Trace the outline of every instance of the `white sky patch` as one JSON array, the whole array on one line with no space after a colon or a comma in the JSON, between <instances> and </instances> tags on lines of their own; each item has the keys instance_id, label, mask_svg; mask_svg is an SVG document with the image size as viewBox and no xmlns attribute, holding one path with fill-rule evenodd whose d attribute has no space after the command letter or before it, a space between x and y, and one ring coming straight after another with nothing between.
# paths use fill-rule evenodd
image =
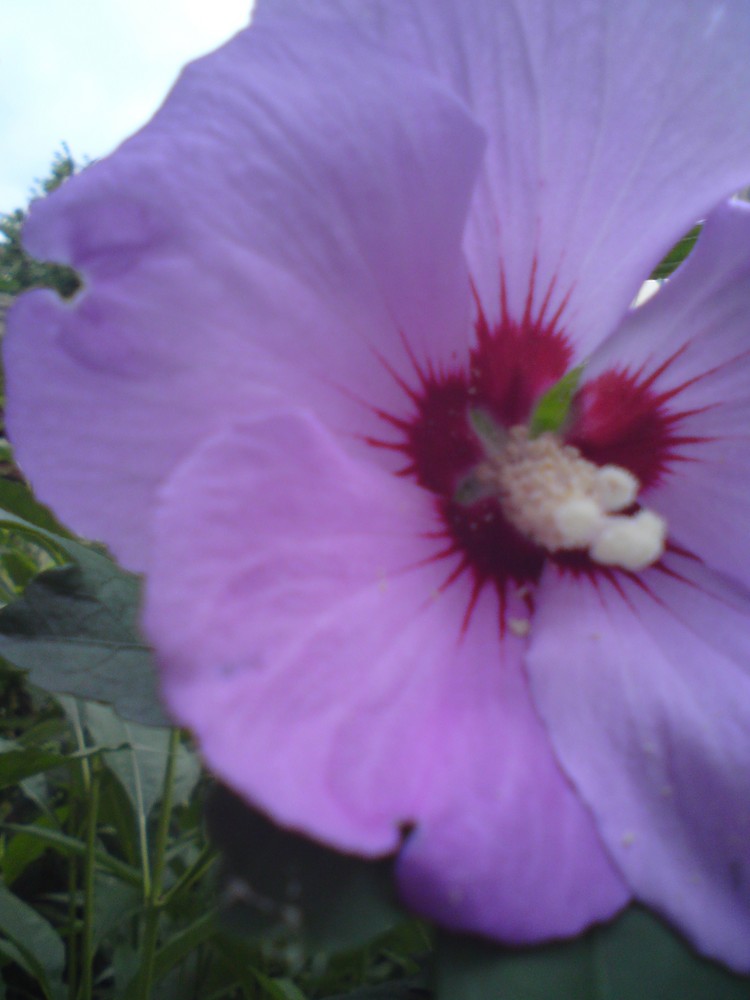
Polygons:
<instances>
[{"instance_id":1,"label":"white sky patch","mask_svg":"<svg viewBox=\"0 0 750 1000\"><path fill-rule=\"evenodd\" d=\"M252 0L1 0L2 12L0 36L0 214L25 205L32 182L47 175L54 153L66 142L76 160L102 157L148 120L161 103L185 62L215 48L248 23Z\"/></svg>"}]
</instances>

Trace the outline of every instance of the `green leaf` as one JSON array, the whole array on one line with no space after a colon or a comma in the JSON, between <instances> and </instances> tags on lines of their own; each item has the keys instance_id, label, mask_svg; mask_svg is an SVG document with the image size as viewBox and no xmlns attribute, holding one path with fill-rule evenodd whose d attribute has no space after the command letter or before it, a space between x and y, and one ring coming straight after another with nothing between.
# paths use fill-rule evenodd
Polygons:
<instances>
[{"instance_id":1,"label":"green leaf","mask_svg":"<svg viewBox=\"0 0 750 1000\"><path fill-rule=\"evenodd\" d=\"M14 519L11 524L8 519L15 516L7 511L0 510L0 599L4 605L15 600L35 576L41 571L65 564L68 560L61 548L52 540L55 536L28 522L21 522Z\"/></svg>"},{"instance_id":2,"label":"green leaf","mask_svg":"<svg viewBox=\"0 0 750 1000\"><path fill-rule=\"evenodd\" d=\"M169 729L149 727L123 721L112 709L105 705L87 703L84 707L84 716L89 733L99 748L105 750L103 755L107 767L115 774L127 793L136 814L147 817L162 795L168 759ZM187 802L200 776L200 766L196 757L185 746L180 746L177 754L172 795L175 803L179 805Z\"/></svg>"},{"instance_id":3,"label":"green leaf","mask_svg":"<svg viewBox=\"0 0 750 1000\"><path fill-rule=\"evenodd\" d=\"M169 725L157 698L153 655L138 631L137 619L140 600L140 583L138 578L119 569L107 556L76 541L58 536L6 514L0 520L0 527L7 525L36 531L41 538L58 546L72 564L42 572L30 583L22 596L0 611L0 654L11 664L28 672L32 683L48 691L111 703L122 717L147 725Z\"/></svg>"},{"instance_id":4,"label":"green leaf","mask_svg":"<svg viewBox=\"0 0 750 1000\"><path fill-rule=\"evenodd\" d=\"M216 913L212 911L203 914L188 926L172 934L168 942L156 952L154 966L154 977L156 981L163 977L174 967L186 959L188 955L201 945L212 938L217 933Z\"/></svg>"},{"instance_id":5,"label":"green leaf","mask_svg":"<svg viewBox=\"0 0 750 1000\"><path fill-rule=\"evenodd\" d=\"M11 749L3 749L0 753L0 788L16 785L26 778L62 765L68 764L73 758L50 751L18 747Z\"/></svg>"},{"instance_id":6,"label":"green leaf","mask_svg":"<svg viewBox=\"0 0 750 1000\"><path fill-rule=\"evenodd\" d=\"M297 939L313 950L340 951L360 945L405 919L394 900L391 883L390 860L370 861L334 852L299 835L280 829L225 790L217 788L210 798L207 809L209 832L222 854L224 915L237 929L254 936Z\"/></svg>"},{"instance_id":7,"label":"green leaf","mask_svg":"<svg viewBox=\"0 0 750 1000\"><path fill-rule=\"evenodd\" d=\"M258 984L264 989L268 996L268 1000L307 1000L305 995L290 979L274 979L265 975L258 970L254 969L254 977Z\"/></svg>"},{"instance_id":8,"label":"green leaf","mask_svg":"<svg viewBox=\"0 0 750 1000\"><path fill-rule=\"evenodd\" d=\"M7 551L0 552L0 560L2 564L2 568L10 586L10 593L11 597L23 590L39 571L40 567L30 555L17 550Z\"/></svg>"},{"instance_id":9,"label":"green leaf","mask_svg":"<svg viewBox=\"0 0 750 1000\"><path fill-rule=\"evenodd\" d=\"M94 902L94 946L96 950L102 942L120 938L127 938L132 930L128 922L130 918L141 911L143 904L143 891L106 873L97 872L95 879Z\"/></svg>"},{"instance_id":10,"label":"green leaf","mask_svg":"<svg viewBox=\"0 0 750 1000\"><path fill-rule=\"evenodd\" d=\"M15 958L28 974L38 982L45 996L51 1000L58 1000L66 995L66 991L63 982L63 973L65 962L65 950L62 940L52 926L30 906L23 902L6 888L0 885L0 933L15 946Z\"/></svg>"},{"instance_id":11,"label":"green leaf","mask_svg":"<svg viewBox=\"0 0 750 1000\"><path fill-rule=\"evenodd\" d=\"M750 980L734 975L721 966L698 957L683 940L647 911L634 906L612 924L596 928L579 938L542 947L514 951L468 939L443 937L438 946L435 1000L488 1000L491 996L513 1000L644 1000L746 1000L750 994Z\"/></svg>"},{"instance_id":12,"label":"green leaf","mask_svg":"<svg viewBox=\"0 0 750 1000\"><path fill-rule=\"evenodd\" d=\"M48 509L37 501L28 487L20 482L0 477L0 508L17 516L30 524L34 525L56 535L71 538L70 533L59 523Z\"/></svg>"},{"instance_id":13,"label":"green leaf","mask_svg":"<svg viewBox=\"0 0 750 1000\"><path fill-rule=\"evenodd\" d=\"M431 992L426 988L421 975L415 977L358 989L353 992L345 994L338 994L329 1000L430 1000ZM451 1000L467 1000L462 995L456 994ZM488 994L482 1000L495 1000L495 994ZM515 997L508 996L507 1000L516 1000ZM498 994L496 1000L502 1000Z\"/></svg>"},{"instance_id":14,"label":"green leaf","mask_svg":"<svg viewBox=\"0 0 750 1000\"><path fill-rule=\"evenodd\" d=\"M556 432L563 427L567 419L584 370L584 365L579 365L568 372L542 395L535 407L530 420L530 435L535 438L545 432Z\"/></svg>"},{"instance_id":15,"label":"green leaf","mask_svg":"<svg viewBox=\"0 0 750 1000\"><path fill-rule=\"evenodd\" d=\"M696 242L702 228L702 224L697 224L673 247L651 274L651 279L663 279L669 277L691 252Z\"/></svg>"},{"instance_id":16,"label":"green leaf","mask_svg":"<svg viewBox=\"0 0 750 1000\"><path fill-rule=\"evenodd\" d=\"M44 842L32 836L25 836L23 832L16 835L3 838L4 842L1 861L2 867L2 878L6 886L10 886L40 857L46 852L47 846ZM54 813L40 816L34 823L35 828L57 829L58 824L64 821L70 810L65 806L60 806ZM21 831L27 828L20 827Z\"/></svg>"},{"instance_id":17,"label":"green leaf","mask_svg":"<svg viewBox=\"0 0 750 1000\"><path fill-rule=\"evenodd\" d=\"M29 777L55 768L67 765L93 755L96 751L92 749L65 755L54 751L24 746L18 742L0 739L0 788L17 785Z\"/></svg>"},{"instance_id":18,"label":"green leaf","mask_svg":"<svg viewBox=\"0 0 750 1000\"><path fill-rule=\"evenodd\" d=\"M0 275L0 291L15 294L36 285L51 286L64 296L72 295L81 285L81 281L70 267L53 263L44 263L30 257L23 249L21 238L22 226L26 217L26 211L19 209L14 212L0 215ZM64 145L62 151L55 154L50 173L47 178L37 183L32 194L32 201L52 191L79 168Z\"/></svg>"},{"instance_id":19,"label":"green leaf","mask_svg":"<svg viewBox=\"0 0 750 1000\"><path fill-rule=\"evenodd\" d=\"M143 859L140 853L139 829L129 797L121 783L111 771L104 766L100 777L99 818L99 825L109 830L113 839L108 839L110 853L114 854L133 866L142 866Z\"/></svg>"},{"instance_id":20,"label":"green leaf","mask_svg":"<svg viewBox=\"0 0 750 1000\"><path fill-rule=\"evenodd\" d=\"M216 911L212 910L203 914L186 927L172 933L167 943L156 952L153 971L154 982L158 984L176 967L187 960L202 945L211 940L217 933ZM124 991L117 991L122 1000L143 1000L141 989L141 969L136 965L133 969L129 982ZM165 993L163 982L154 992L153 997L161 996Z\"/></svg>"},{"instance_id":21,"label":"green leaf","mask_svg":"<svg viewBox=\"0 0 750 1000\"><path fill-rule=\"evenodd\" d=\"M24 825L6 822L0 824L1 829L21 835L35 838L64 856L85 857L87 849L85 842L74 837L37 825ZM113 875L123 881L138 887L142 886L142 878L140 870L114 857L102 849L96 849L95 854L95 859L98 866L108 871Z\"/></svg>"}]
</instances>

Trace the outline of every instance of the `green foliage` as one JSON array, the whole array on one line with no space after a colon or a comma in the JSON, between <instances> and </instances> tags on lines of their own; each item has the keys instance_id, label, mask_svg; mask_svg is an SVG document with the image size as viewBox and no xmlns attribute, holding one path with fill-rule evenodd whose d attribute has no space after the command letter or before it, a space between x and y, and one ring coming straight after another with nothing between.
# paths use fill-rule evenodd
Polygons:
<instances>
[{"instance_id":1,"label":"green foliage","mask_svg":"<svg viewBox=\"0 0 750 1000\"><path fill-rule=\"evenodd\" d=\"M29 256L23 249L21 241L21 231L29 209L19 209L0 216L0 293L12 296L33 287L41 286L54 288L64 297L71 297L80 286L80 280L72 269L64 265L41 262ZM56 153L48 176L40 182L32 193L32 202L52 192L79 169L66 146L61 151Z\"/></svg>"},{"instance_id":2,"label":"green foliage","mask_svg":"<svg viewBox=\"0 0 750 1000\"><path fill-rule=\"evenodd\" d=\"M750 994L750 983L715 964L698 958L685 943L655 917L639 907L633 907L611 924L596 928L573 941L513 951L466 939L454 938L444 940L438 954L435 1000L487 1000L495 997L513 1000L639 1000L745 1000Z\"/></svg>"},{"instance_id":3,"label":"green foliage","mask_svg":"<svg viewBox=\"0 0 750 1000\"><path fill-rule=\"evenodd\" d=\"M428 1000L433 995L427 988L424 977L420 975L398 983L387 983L380 986L370 987L347 994L341 994L331 1000Z\"/></svg>"},{"instance_id":4,"label":"green foliage","mask_svg":"<svg viewBox=\"0 0 750 1000\"><path fill-rule=\"evenodd\" d=\"M0 531L11 531L26 544L36 543L54 565L39 572L17 599L0 611L0 654L10 663L28 672L32 683L47 690L112 703L123 718L146 724L165 725L167 721L160 707L155 688L155 671L151 652L138 631L137 619L140 600L139 578L120 570L107 556L89 546L43 529L10 514L0 512Z\"/></svg>"},{"instance_id":5,"label":"green foliage","mask_svg":"<svg viewBox=\"0 0 750 1000\"><path fill-rule=\"evenodd\" d=\"M14 962L23 969L29 978L37 984L46 1000L64 1000L66 993L63 977L65 954L63 941L59 933L32 907L26 904L6 888L0 885L0 955Z\"/></svg>"},{"instance_id":6,"label":"green foliage","mask_svg":"<svg viewBox=\"0 0 750 1000\"><path fill-rule=\"evenodd\" d=\"M232 834L247 856L243 872L254 879L255 904L249 890L241 897L247 921L255 905L256 932L238 934L223 918L216 898L226 902L232 891L224 878L217 894L215 850L204 839L200 815L204 792L193 752L180 733L125 723L104 707L67 698L47 700L47 726L38 732L38 707L30 703L27 719L14 718L17 739L0 742L0 772L10 779L41 778L41 786L6 791L0 801L0 868L6 887L0 895L0 992L4 982L8 998L34 997L97 1000L242 1000L321 1000L341 993L365 1000L418 1000L429 995L411 952L424 952L429 941L416 925L399 926L372 942L372 932L404 920L390 900L380 901L377 922L363 923L360 918L369 905L367 878L358 889L353 873L370 866L334 854L260 823L261 838L246 843L247 825ZM337 942L338 954L325 954L293 929L283 939L256 928L270 925L264 895L271 885L287 885L291 872L306 887L302 895L322 921L314 936ZM359 945L341 953L341 945L356 939ZM237 818L237 813L218 816L221 821ZM336 914L339 899L345 907Z\"/></svg>"},{"instance_id":7,"label":"green foliage","mask_svg":"<svg viewBox=\"0 0 750 1000\"><path fill-rule=\"evenodd\" d=\"M208 802L207 817L212 837L221 850L224 906L228 917L247 934L280 940L303 942L310 948L336 952L360 946L406 920L394 897L390 860L370 861L332 851L302 836L278 828L263 816L223 789L216 789Z\"/></svg>"},{"instance_id":8,"label":"green foliage","mask_svg":"<svg viewBox=\"0 0 750 1000\"><path fill-rule=\"evenodd\" d=\"M159 801L166 776L169 746L169 730L123 721L110 706L87 701L82 708L86 727L102 751L104 761L111 772L116 776L129 798L133 809L147 817ZM176 805L187 805L201 772L196 759L183 745L177 749L172 780L172 797Z\"/></svg>"},{"instance_id":9,"label":"green foliage","mask_svg":"<svg viewBox=\"0 0 750 1000\"><path fill-rule=\"evenodd\" d=\"M380 996L409 997L402 987L420 968L413 956L429 947L424 930L407 923L391 897L389 866L341 856L277 829L220 791L208 815L225 858L218 888L215 849L206 842L201 821L204 786L195 754L178 731L158 725L163 719L154 691L152 655L138 633L139 580L120 570L104 553L69 536L19 481L0 485L0 532L0 566L5 572L5 607L0 610L0 650L7 664L0 676L15 712L4 719L6 738L0 740L0 868L5 882L9 929L16 911L24 940L4 928L0 898L0 984L7 983L9 997L42 996L55 1000L231 999L311 1000L382 985ZM23 581L11 574L12 559L22 554L28 566ZM44 939L45 962L22 942ZM11 667L26 671L35 686L21 685ZM293 881L296 897L287 898Z\"/></svg>"},{"instance_id":10,"label":"green foliage","mask_svg":"<svg viewBox=\"0 0 750 1000\"><path fill-rule=\"evenodd\" d=\"M25 734L0 746L0 771L8 760L7 775L27 776L46 764L45 778L32 806L22 788L5 799L5 819L3 827L2 873L7 887L0 896L0 962L9 997L42 996L57 1000L78 995L100 1000L151 995L139 990L143 969L149 967L154 988L186 962L187 955L174 946L200 920L207 957L223 934L214 920L209 873L214 855L201 838L197 762L179 733L121 724L99 706L66 700L65 712L56 711L62 727L52 749L28 745L35 725L31 714ZM233 971L222 966L221 976L214 967L214 979L223 982L223 996L238 995ZM203 972L192 970L185 978L186 996L202 997ZM153 995L178 996L174 989Z\"/></svg>"}]
</instances>

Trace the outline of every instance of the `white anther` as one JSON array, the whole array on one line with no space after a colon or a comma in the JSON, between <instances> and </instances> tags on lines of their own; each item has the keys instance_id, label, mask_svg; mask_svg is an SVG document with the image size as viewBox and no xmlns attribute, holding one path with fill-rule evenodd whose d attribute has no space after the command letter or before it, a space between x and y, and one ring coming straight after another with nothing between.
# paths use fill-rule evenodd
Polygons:
<instances>
[{"instance_id":1,"label":"white anther","mask_svg":"<svg viewBox=\"0 0 750 1000\"><path fill-rule=\"evenodd\" d=\"M658 561L664 550L667 528L666 522L653 512L642 508L631 515L621 513L636 503L640 482L629 470L615 465L598 466L583 457L575 446L564 444L555 434L545 433L533 438L525 426L511 427L498 446L473 473L482 496L496 496L508 521L522 534L549 552L584 550L595 562L636 572Z\"/></svg>"},{"instance_id":2,"label":"white anther","mask_svg":"<svg viewBox=\"0 0 750 1000\"><path fill-rule=\"evenodd\" d=\"M621 511L635 502L640 486L638 479L627 470L619 466L613 465L605 465L598 468L595 477L595 494L603 510L609 512Z\"/></svg>"},{"instance_id":3,"label":"white anther","mask_svg":"<svg viewBox=\"0 0 750 1000\"><path fill-rule=\"evenodd\" d=\"M642 510L632 517L608 517L604 530L589 550L591 558L600 564L616 566L631 571L639 571L656 562L663 553L667 530L667 525L663 518L649 510Z\"/></svg>"},{"instance_id":4,"label":"white anther","mask_svg":"<svg viewBox=\"0 0 750 1000\"><path fill-rule=\"evenodd\" d=\"M553 515L555 524L562 538L562 548L576 548L589 546L601 532L604 525L604 517L600 506L593 498L585 496L576 497L561 504L555 509Z\"/></svg>"}]
</instances>

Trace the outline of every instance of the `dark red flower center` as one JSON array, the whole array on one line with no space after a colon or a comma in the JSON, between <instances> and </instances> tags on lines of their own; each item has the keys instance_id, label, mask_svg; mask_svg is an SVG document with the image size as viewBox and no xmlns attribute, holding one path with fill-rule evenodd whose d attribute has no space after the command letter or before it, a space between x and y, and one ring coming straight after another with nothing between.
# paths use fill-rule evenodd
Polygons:
<instances>
[{"instance_id":1,"label":"dark red flower center","mask_svg":"<svg viewBox=\"0 0 750 1000\"><path fill-rule=\"evenodd\" d=\"M503 605L510 585L521 595L531 594L548 558L574 572L613 574L613 569L594 563L584 549L550 552L521 533L506 517L501 503L491 495L469 503L456 498L457 489L485 458L482 444L469 419L473 411L483 411L498 427L509 429L528 422L541 396L570 370L575 359L566 332L553 320L547 323L526 318L518 323L506 315L492 328L481 312L476 322L476 345L464 363L446 371L422 367L412 355L416 384L404 387L413 405L409 418L380 414L399 434L399 441L371 440L371 444L401 451L407 460L399 474L411 477L434 494L442 525L441 536L444 540L437 557L459 555L460 563L445 585L467 571L473 578L474 601L485 585L495 586ZM595 465L615 465L630 471L644 488L656 486L678 454L677 424L683 415L669 411L665 404L676 393L659 394L653 385L665 366L649 375L615 368L584 384L577 394L562 438Z\"/></svg>"}]
</instances>

